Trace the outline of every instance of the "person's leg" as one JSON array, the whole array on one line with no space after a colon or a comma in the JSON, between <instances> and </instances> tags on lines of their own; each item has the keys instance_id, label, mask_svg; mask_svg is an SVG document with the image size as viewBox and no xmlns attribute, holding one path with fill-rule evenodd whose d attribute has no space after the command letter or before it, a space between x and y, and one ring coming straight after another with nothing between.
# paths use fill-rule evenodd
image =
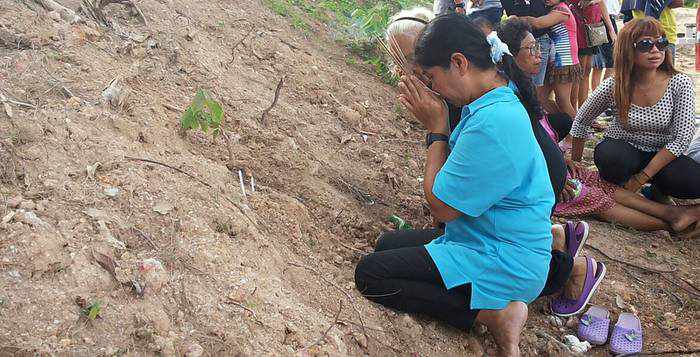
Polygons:
<instances>
[{"instance_id":1,"label":"person's leg","mask_svg":"<svg viewBox=\"0 0 700 357\"><path fill-rule=\"evenodd\" d=\"M551 85L545 84L542 86L536 87L536 92L538 99L542 106L546 113L558 112L562 112L557 105L557 103L550 98L553 89Z\"/></svg>"},{"instance_id":2,"label":"person's leg","mask_svg":"<svg viewBox=\"0 0 700 357\"><path fill-rule=\"evenodd\" d=\"M578 100L578 94L581 83L581 81L574 81L574 83L572 83L571 95L571 99L570 101L575 110L578 110L580 106L579 107Z\"/></svg>"},{"instance_id":3,"label":"person's leg","mask_svg":"<svg viewBox=\"0 0 700 357\"><path fill-rule=\"evenodd\" d=\"M552 259L550 262L550 266L546 283L539 296L540 297L550 296L562 290L570 279L574 266L574 260L569 253L567 253L565 247L564 250L553 249L552 254Z\"/></svg>"},{"instance_id":4,"label":"person's leg","mask_svg":"<svg viewBox=\"0 0 700 357\"><path fill-rule=\"evenodd\" d=\"M522 302L511 302L504 310L481 310L478 314L477 321L487 326L493 337L498 347L498 356L502 356L515 357L520 356L519 344L520 340L520 336L528 316L528 309L526 304Z\"/></svg>"},{"instance_id":5,"label":"person's leg","mask_svg":"<svg viewBox=\"0 0 700 357\"><path fill-rule=\"evenodd\" d=\"M439 237L444 233L443 229L432 228L434 229L421 229L399 230L388 231L381 234L377 240L375 248L375 252L408 247L415 247L424 245Z\"/></svg>"},{"instance_id":6,"label":"person's leg","mask_svg":"<svg viewBox=\"0 0 700 357\"><path fill-rule=\"evenodd\" d=\"M615 223L641 231L653 231L662 230L671 231L671 227L664 221L660 219L631 208L625 206L617 202L612 208L597 214L597 217L608 222Z\"/></svg>"},{"instance_id":7,"label":"person's leg","mask_svg":"<svg viewBox=\"0 0 700 357\"><path fill-rule=\"evenodd\" d=\"M356 287L360 293L368 299L388 307L409 313L416 313L425 314L445 322L461 330L469 330L472 326L478 311L470 309L470 285L463 285L449 290L445 288L438 270L424 246L388 250L372 253L362 258L356 267L355 276Z\"/></svg>"},{"instance_id":8,"label":"person's leg","mask_svg":"<svg viewBox=\"0 0 700 357\"><path fill-rule=\"evenodd\" d=\"M605 64L602 51L602 45L599 49L598 53L594 54L592 60L591 84L591 89L592 91L596 89L600 83L603 71L605 67Z\"/></svg>"},{"instance_id":9,"label":"person's leg","mask_svg":"<svg viewBox=\"0 0 700 357\"><path fill-rule=\"evenodd\" d=\"M676 65L675 64L676 50L676 45L674 44L669 44L667 53L669 53L671 57L672 64Z\"/></svg>"},{"instance_id":10,"label":"person's leg","mask_svg":"<svg viewBox=\"0 0 700 357\"><path fill-rule=\"evenodd\" d=\"M591 90L594 91L599 85L603 76L604 68L594 67L592 68L591 77Z\"/></svg>"},{"instance_id":11,"label":"person's leg","mask_svg":"<svg viewBox=\"0 0 700 357\"><path fill-rule=\"evenodd\" d=\"M700 206L684 206L666 205L647 199L642 196L624 189L615 189L614 197L616 202L624 206L662 220L668 224L674 232L679 232L685 229L694 223L700 221Z\"/></svg>"},{"instance_id":12,"label":"person's leg","mask_svg":"<svg viewBox=\"0 0 700 357\"><path fill-rule=\"evenodd\" d=\"M594 162L599 171L600 177L611 183L622 186L635 174L645 167L647 162L645 153L642 152L623 140L605 138L595 147L594 154Z\"/></svg>"},{"instance_id":13,"label":"person's leg","mask_svg":"<svg viewBox=\"0 0 700 357\"><path fill-rule=\"evenodd\" d=\"M580 108L584 103L587 99L589 94L590 88L590 78L591 70L592 54L587 54L580 57L580 60L583 71L583 75L581 81L579 82L578 95L578 107Z\"/></svg>"},{"instance_id":14,"label":"person's leg","mask_svg":"<svg viewBox=\"0 0 700 357\"><path fill-rule=\"evenodd\" d=\"M571 97L572 83L555 83L554 86L555 97L558 108L563 112L567 114L572 118L576 116L576 111L573 106L570 100Z\"/></svg>"},{"instance_id":15,"label":"person's leg","mask_svg":"<svg viewBox=\"0 0 700 357\"><path fill-rule=\"evenodd\" d=\"M548 115L548 120L551 126L556 132L559 142L568 136L572 127L573 121L572 117L565 113L555 113Z\"/></svg>"},{"instance_id":16,"label":"person's leg","mask_svg":"<svg viewBox=\"0 0 700 357\"><path fill-rule=\"evenodd\" d=\"M614 73L614 68L606 68L604 73L603 80L608 78L612 76Z\"/></svg>"},{"instance_id":17,"label":"person's leg","mask_svg":"<svg viewBox=\"0 0 700 357\"><path fill-rule=\"evenodd\" d=\"M684 199L696 199L700 198L700 163L684 155L681 155L675 159L658 172L652 180L653 185L659 189L664 194L672 197Z\"/></svg>"}]
</instances>

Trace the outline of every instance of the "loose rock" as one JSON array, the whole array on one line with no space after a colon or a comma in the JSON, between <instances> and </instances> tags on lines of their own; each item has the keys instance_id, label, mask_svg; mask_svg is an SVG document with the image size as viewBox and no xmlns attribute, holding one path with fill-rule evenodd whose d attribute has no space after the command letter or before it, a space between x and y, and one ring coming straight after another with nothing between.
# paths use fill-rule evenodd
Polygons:
<instances>
[{"instance_id":1,"label":"loose rock","mask_svg":"<svg viewBox=\"0 0 700 357\"><path fill-rule=\"evenodd\" d=\"M414 318L408 315L405 315L399 319L399 325L400 329L404 331L408 335L412 338L415 339L419 337L422 334L423 330L422 326L414 320Z\"/></svg>"},{"instance_id":2,"label":"loose rock","mask_svg":"<svg viewBox=\"0 0 700 357\"><path fill-rule=\"evenodd\" d=\"M168 280L167 274L162 264L159 260L152 258L146 259L139 263L138 267L139 277L139 281L144 282L146 287L146 291L158 292Z\"/></svg>"},{"instance_id":3,"label":"loose rock","mask_svg":"<svg viewBox=\"0 0 700 357\"><path fill-rule=\"evenodd\" d=\"M21 196L17 196L10 198L7 202L8 206L11 208L18 208L22 202L23 200Z\"/></svg>"},{"instance_id":4,"label":"loose rock","mask_svg":"<svg viewBox=\"0 0 700 357\"><path fill-rule=\"evenodd\" d=\"M201 357L204 353L204 349L200 345L196 343L191 343L193 344L188 345L185 352L185 357Z\"/></svg>"},{"instance_id":5,"label":"loose rock","mask_svg":"<svg viewBox=\"0 0 700 357\"><path fill-rule=\"evenodd\" d=\"M36 205L33 201L27 200L23 201L22 202L19 206L20 209L28 210L34 210L36 209Z\"/></svg>"}]
</instances>

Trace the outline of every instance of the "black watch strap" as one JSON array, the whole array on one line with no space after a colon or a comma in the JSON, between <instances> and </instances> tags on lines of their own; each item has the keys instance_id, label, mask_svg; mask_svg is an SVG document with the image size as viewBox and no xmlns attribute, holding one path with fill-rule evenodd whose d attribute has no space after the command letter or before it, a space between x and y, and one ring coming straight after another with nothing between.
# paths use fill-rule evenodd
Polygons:
<instances>
[{"instance_id":1,"label":"black watch strap","mask_svg":"<svg viewBox=\"0 0 700 357\"><path fill-rule=\"evenodd\" d=\"M429 132L426 137L426 148L430 147L431 144L437 141L442 141L449 142L449 138L448 136L444 134L436 133Z\"/></svg>"}]
</instances>

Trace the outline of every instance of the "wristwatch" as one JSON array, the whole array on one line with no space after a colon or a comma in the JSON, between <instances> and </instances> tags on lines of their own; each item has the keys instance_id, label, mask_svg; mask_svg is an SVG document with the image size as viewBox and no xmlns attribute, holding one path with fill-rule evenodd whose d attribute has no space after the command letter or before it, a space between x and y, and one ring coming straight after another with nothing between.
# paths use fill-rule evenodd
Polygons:
<instances>
[{"instance_id":1,"label":"wristwatch","mask_svg":"<svg viewBox=\"0 0 700 357\"><path fill-rule=\"evenodd\" d=\"M442 141L449 142L449 138L448 136L444 134L436 133L429 132L426 136L426 148L429 148L431 144L437 141Z\"/></svg>"}]
</instances>

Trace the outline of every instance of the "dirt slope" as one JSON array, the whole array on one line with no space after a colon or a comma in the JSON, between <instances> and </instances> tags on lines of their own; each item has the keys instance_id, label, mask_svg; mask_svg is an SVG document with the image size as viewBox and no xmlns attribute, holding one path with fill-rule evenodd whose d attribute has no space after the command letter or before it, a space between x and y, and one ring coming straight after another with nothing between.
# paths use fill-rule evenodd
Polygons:
<instances>
[{"instance_id":1,"label":"dirt slope","mask_svg":"<svg viewBox=\"0 0 700 357\"><path fill-rule=\"evenodd\" d=\"M0 93L16 102L0 107L0 189L0 355L40 353L86 355L156 354L221 355L461 355L493 350L493 345L484 335L469 335L426 319L398 315L362 300L353 287L353 267L361 253L369 251L390 214L399 214L418 227L427 224L419 181L422 168L421 133L394 104L395 92L363 69L346 65L347 51L333 43L324 26L316 24L304 35L255 0L211 1L160 0L139 2L147 24L120 5L109 5L104 13L114 24L110 30L91 22L72 24L27 0L0 2ZM698 326L698 299L653 274L610 262L609 275L595 301L615 309L616 296L642 313L650 349L699 347L692 337ZM605 224L593 224L593 244L615 257L660 269L679 268L670 278L696 279L697 244L672 242L667 237L616 230ZM208 90L225 108L224 126L230 141L197 132L180 133L178 119L199 88ZM562 354L555 344L535 331L558 337L569 332L542 314L545 302L535 303L523 346L527 354ZM277 82L285 77L279 100L262 124L261 113L271 104ZM114 80L122 95L106 104L101 93ZM80 308L100 300L99 316L90 322ZM163 166L129 158L153 160L180 169L196 178ZM66 7L78 9L79 0L64 0ZM246 197L240 189L239 170L244 178Z\"/></svg>"}]
</instances>

